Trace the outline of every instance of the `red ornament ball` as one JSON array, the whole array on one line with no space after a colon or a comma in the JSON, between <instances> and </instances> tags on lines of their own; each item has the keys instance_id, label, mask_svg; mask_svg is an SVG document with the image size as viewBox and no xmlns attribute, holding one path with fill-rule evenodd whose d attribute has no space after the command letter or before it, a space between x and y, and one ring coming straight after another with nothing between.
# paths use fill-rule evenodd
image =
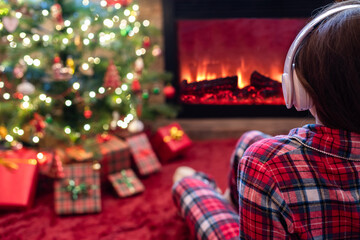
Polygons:
<instances>
[{"instance_id":1,"label":"red ornament ball","mask_svg":"<svg viewBox=\"0 0 360 240\"><path fill-rule=\"evenodd\" d=\"M132 82L131 86L131 90L136 93L137 91L138 93L141 89L141 86L139 81L138 79L134 79Z\"/></svg>"},{"instance_id":2,"label":"red ornament ball","mask_svg":"<svg viewBox=\"0 0 360 240\"><path fill-rule=\"evenodd\" d=\"M143 47L145 48L149 48L151 44L150 37L146 36L143 38Z\"/></svg>"},{"instance_id":3,"label":"red ornament ball","mask_svg":"<svg viewBox=\"0 0 360 240\"><path fill-rule=\"evenodd\" d=\"M92 111L90 110L85 110L84 113L84 117L87 119L91 118L92 114Z\"/></svg>"},{"instance_id":4,"label":"red ornament ball","mask_svg":"<svg viewBox=\"0 0 360 240\"><path fill-rule=\"evenodd\" d=\"M164 87L163 91L165 96L167 99L171 99L175 97L176 92L175 88L171 85L167 85L169 86Z\"/></svg>"},{"instance_id":5,"label":"red ornament ball","mask_svg":"<svg viewBox=\"0 0 360 240\"><path fill-rule=\"evenodd\" d=\"M55 56L53 62L54 63L60 63L61 62L61 58L59 56Z\"/></svg>"},{"instance_id":6,"label":"red ornament ball","mask_svg":"<svg viewBox=\"0 0 360 240\"><path fill-rule=\"evenodd\" d=\"M132 0L108 0L106 1L109 6L111 6L117 4L121 4L122 6L126 6L130 4L131 4Z\"/></svg>"}]
</instances>

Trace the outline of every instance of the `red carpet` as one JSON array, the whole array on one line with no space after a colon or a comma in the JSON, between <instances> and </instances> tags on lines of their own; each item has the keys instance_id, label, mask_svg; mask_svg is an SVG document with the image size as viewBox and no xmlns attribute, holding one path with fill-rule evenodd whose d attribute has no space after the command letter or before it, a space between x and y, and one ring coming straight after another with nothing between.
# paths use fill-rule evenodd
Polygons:
<instances>
[{"instance_id":1,"label":"red carpet","mask_svg":"<svg viewBox=\"0 0 360 240\"><path fill-rule=\"evenodd\" d=\"M113 190L108 187L102 188L102 212L98 214L80 215L61 217L55 214L53 208L53 196L51 184L41 181L37 190L37 194L33 208L24 212L0 213L0 240L46 240L50 239L57 240L85 239L90 240L118 240L168 240L177 239L182 240L189 239L189 232L174 206L171 195L172 177L175 170L178 166L186 165L208 173L213 176L222 189L226 188L229 162L232 151L236 143L235 138L225 140L214 140L194 142L193 146L181 157L175 161L164 165L161 172L142 180L146 188L145 192L136 196L124 199L119 199Z\"/></svg>"}]
</instances>

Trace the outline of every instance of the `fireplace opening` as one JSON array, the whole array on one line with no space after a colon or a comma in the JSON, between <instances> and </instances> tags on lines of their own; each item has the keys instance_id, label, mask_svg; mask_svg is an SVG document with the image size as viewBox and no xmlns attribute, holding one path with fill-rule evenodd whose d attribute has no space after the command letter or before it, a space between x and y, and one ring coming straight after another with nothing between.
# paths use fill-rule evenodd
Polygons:
<instances>
[{"instance_id":1,"label":"fireplace opening","mask_svg":"<svg viewBox=\"0 0 360 240\"><path fill-rule=\"evenodd\" d=\"M284 60L288 49L299 30L305 25L306 19L291 19L240 18L234 19L188 20L181 20L177 22L178 46L180 99L183 104L243 105L285 105L282 94L281 79Z\"/></svg>"},{"instance_id":2,"label":"fireplace opening","mask_svg":"<svg viewBox=\"0 0 360 240\"><path fill-rule=\"evenodd\" d=\"M308 112L298 112L294 109L286 109L282 93L281 78L283 66L287 51L298 32L306 23L308 18L316 12L313 11L331 1L324 1L304 0L295 2L278 0L254 0L250 1L240 0L163 0L164 12L165 60L165 69L173 73L173 84L176 89L176 101L183 107L179 117L254 117L309 116Z\"/></svg>"}]
</instances>

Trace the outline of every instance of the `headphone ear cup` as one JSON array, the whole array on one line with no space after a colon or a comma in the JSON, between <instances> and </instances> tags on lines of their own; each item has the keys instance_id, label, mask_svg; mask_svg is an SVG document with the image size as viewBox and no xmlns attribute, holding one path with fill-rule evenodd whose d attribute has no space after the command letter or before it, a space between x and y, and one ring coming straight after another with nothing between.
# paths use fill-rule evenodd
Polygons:
<instances>
[{"instance_id":1,"label":"headphone ear cup","mask_svg":"<svg viewBox=\"0 0 360 240\"><path fill-rule=\"evenodd\" d=\"M283 73L282 78L282 86L283 94L286 106L289 110L293 105L293 84L291 80L291 78L288 73Z\"/></svg>"},{"instance_id":2,"label":"headphone ear cup","mask_svg":"<svg viewBox=\"0 0 360 240\"><path fill-rule=\"evenodd\" d=\"M295 107L297 111L303 111L308 110L313 106L313 102L310 96L305 89L301 83L297 75L295 70L293 70L293 104Z\"/></svg>"}]
</instances>

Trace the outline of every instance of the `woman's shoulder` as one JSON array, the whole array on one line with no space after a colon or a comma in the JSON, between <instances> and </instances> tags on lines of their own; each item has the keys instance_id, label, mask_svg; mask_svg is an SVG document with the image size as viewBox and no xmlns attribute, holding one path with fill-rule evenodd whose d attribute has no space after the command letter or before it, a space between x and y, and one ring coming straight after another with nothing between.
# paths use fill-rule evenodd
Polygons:
<instances>
[{"instance_id":1,"label":"woman's shoulder","mask_svg":"<svg viewBox=\"0 0 360 240\"><path fill-rule=\"evenodd\" d=\"M248 148L244 153L243 157L251 158L255 158L264 163L268 162L269 160L282 155L287 154L299 148L300 144L295 141L288 135L279 135L272 137L263 139L258 141L254 143L250 146Z\"/></svg>"}]
</instances>

